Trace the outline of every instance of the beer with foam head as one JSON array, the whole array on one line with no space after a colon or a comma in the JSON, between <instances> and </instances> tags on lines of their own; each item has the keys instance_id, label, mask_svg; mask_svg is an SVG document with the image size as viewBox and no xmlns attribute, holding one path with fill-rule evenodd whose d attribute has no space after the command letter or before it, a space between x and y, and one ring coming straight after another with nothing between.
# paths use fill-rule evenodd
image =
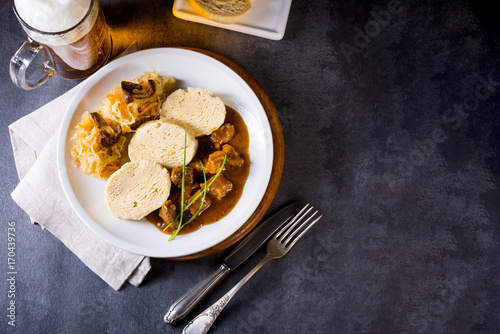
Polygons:
<instances>
[{"instance_id":1,"label":"beer with foam head","mask_svg":"<svg viewBox=\"0 0 500 334\"><path fill-rule=\"evenodd\" d=\"M112 48L111 36L98 0L13 0L14 9L23 28L31 39L47 48L49 61L55 68L57 75L68 79L79 79L87 77L107 62L111 54Z\"/></svg>"}]
</instances>

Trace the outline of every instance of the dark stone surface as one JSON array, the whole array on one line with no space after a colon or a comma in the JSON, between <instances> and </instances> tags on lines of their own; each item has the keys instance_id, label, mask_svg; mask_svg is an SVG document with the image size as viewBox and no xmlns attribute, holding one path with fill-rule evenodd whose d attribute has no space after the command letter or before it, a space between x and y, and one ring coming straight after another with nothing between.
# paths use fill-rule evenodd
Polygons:
<instances>
[{"instance_id":1,"label":"dark stone surface","mask_svg":"<svg viewBox=\"0 0 500 334\"><path fill-rule=\"evenodd\" d=\"M500 201L499 16L492 1L412 1L399 4L388 17L388 1L293 1L284 40L273 41L180 20L172 16L172 1L101 1L113 33L116 55L135 39L141 47L186 46L202 48L221 54L241 65L264 87L280 114L286 145L286 160L282 182L272 209L292 199L315 203L325 217L287 257L266 266L238 294L212 330L216 333L500 333L499 276ZM153 268L140 288L127 285L118 293L104 283L48 232L30 224L27 216L9 197L17 182L7 125L38 108L78 83L54 78L38 90L26 92L14 87L9 78L7 62L23 40L23 33L7 1L0 5L2 46L1 151L2 225L0 243L4 271L0 286L1 333L179 333L187 320L172 328L163 324L162 315L171 301L217 268L226 251L197 261L175 262L153 260ZM7 325L8 289L6 282L7 222L16 222L17 235L16 256L18 271L16 291L16 328ZM232 274L201 308L213 303L258 262L261 252Z\"/></svg>"}]
</instances>

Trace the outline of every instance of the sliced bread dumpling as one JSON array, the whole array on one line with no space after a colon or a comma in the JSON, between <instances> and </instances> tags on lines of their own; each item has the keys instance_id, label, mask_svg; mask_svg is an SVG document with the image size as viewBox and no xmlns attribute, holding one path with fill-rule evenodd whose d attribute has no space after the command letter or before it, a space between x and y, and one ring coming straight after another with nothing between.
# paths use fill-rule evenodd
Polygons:
<instances>
[{"instance_id":1,"label":"sliced bread dumpling","mask_svg":"<svg viewBox=\"0 0 500 334\"><path fill-rule=\"evenodd\" d=\"M144 160L148 160L156 162L170 170L178 166L183 166L185 132L187 128L186 141L186 165L190 162L196 153L198 146L198 142L189 126L182 125L181 123L170 121L166 119L158 120L147 122L140 126L132 137L129 144L128 151L129 157L131 161Z\"/></svg>"},{"instance_id":2,"label":"sliced bread dumpling","mask_svg":"<svg viewBox=\"0 0 500 334\"><path fill-rule=\"evenodd\" d=\"M195 137L209 135L223 124L225 119L226 111L224 103L210 91L197 88L188 87L187 89L178 89L168 96L161 109L160 116L170 120L180 121L193 129Z\"/></svg>"},{"instance_id":3,"label":"sliced bread dumpling","mask_svg":"<svg viewBox=\"0 0 500 334\"><path fill-rule=\"evenodd\" d=\"M112 214L121 219L138 220L160 207L169 197L171 186L171 181L169 171L160 165L152 161L144 160L139 160L124 164L121 168L111 175L108 180L105 189L105 201Z\"/></svg>"},{"instance_id":4,"label":"sliced bread dumpling","mask_svg":"<svg viewBox=\"0 0 500 334\"><path fill-rule=\"evenodd\" d=\"M202 16L210 20L225 24L231 24L239 22L249 14L252 8L252 0L189 0L189 2L196 11Z\"/></svg>"}]
</instances>

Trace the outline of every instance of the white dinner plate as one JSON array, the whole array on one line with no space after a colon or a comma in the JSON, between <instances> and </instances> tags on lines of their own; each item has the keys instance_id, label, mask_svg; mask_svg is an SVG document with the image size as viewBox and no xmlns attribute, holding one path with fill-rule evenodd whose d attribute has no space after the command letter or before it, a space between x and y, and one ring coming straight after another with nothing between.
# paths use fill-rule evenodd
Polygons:
<instances>
[{"instance_id":1,"label":"white dinner plate","mask_svg":"<svg viewBox=\"0 0 500 334\"><path fill-rule=\"evenodd\" d=\"M257 36L274 40L281 40L284 35L291 5L292 0L257 0L253 2L251 12L241 21L234 24L223 24L206 19L197 13L190 4L188 0L174 0L173 13L178 18L207 25Z\"/></svg>"},{"instance_id":2,"label":"white dinner plate","mask_svg":"<svg viewBox=\"0 0 500 334\"><path fill-rule=\"evenodd\" d=\"M215 59L194 51L172 48L162 48L140 51L111 62L86 80L70 104L63 119L58 140L58 170L63 189L73 209L84 222L98 235L112 244L129 252L152 257L179 257L194 254L214 246L229 237L243 225L257 208L265 192L270 179L273 161L273 141L270 125L263 107L256 95L243 79L227 66ZM160 75L173 76L176 80L176 88L197 87L210 90L226 104L238 112L246 123L249 133L250 172L240 200L233 210L220 221L203 227L195 232L178 236L172 241L168 242L169 236L162 233L150 223L145 220L137 221L122 220L113 216L107 208L104 201L104 190L106 181L86 175L73 164L70 152L74 142L71 137L84 112L97 110L108 93L124 79L131 79L146 71L158 71Z\"/></svg>"}]
</instances>

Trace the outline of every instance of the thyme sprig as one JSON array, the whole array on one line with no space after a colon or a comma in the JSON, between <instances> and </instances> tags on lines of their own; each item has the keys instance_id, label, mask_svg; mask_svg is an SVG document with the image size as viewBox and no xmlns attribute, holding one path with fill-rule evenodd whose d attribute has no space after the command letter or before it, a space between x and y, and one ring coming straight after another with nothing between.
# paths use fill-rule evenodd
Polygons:
<instances>
[{"instance_id":1,"label":"thyme sprig","mask_svg":"<svg viewBox=\"0 0 500 334\"><path fill-rule=\"evenodd\" d=\"M174 232L169 238L168 241L172 241L178 234L183 227L193 221L201 210L205 202L206 194L208 189L221 173L225 165L227 157L227 153L226 152L221 167L215 176L207 186L207 182L205 168L200 158L200 162L202 169L205 187L188 205L184 207L184 201L185 179L186 156L187 136L187 125L185 131L184 145L183 160L182 177L181 192L181 211L176 217L173 222L166 226L163 230L164 231L169 227L176 221L179 221L177 229ZM197 211L186 223L182 223L183 219L183 213L203 194L203 198Z\"/></svg>"}]
</instances>

